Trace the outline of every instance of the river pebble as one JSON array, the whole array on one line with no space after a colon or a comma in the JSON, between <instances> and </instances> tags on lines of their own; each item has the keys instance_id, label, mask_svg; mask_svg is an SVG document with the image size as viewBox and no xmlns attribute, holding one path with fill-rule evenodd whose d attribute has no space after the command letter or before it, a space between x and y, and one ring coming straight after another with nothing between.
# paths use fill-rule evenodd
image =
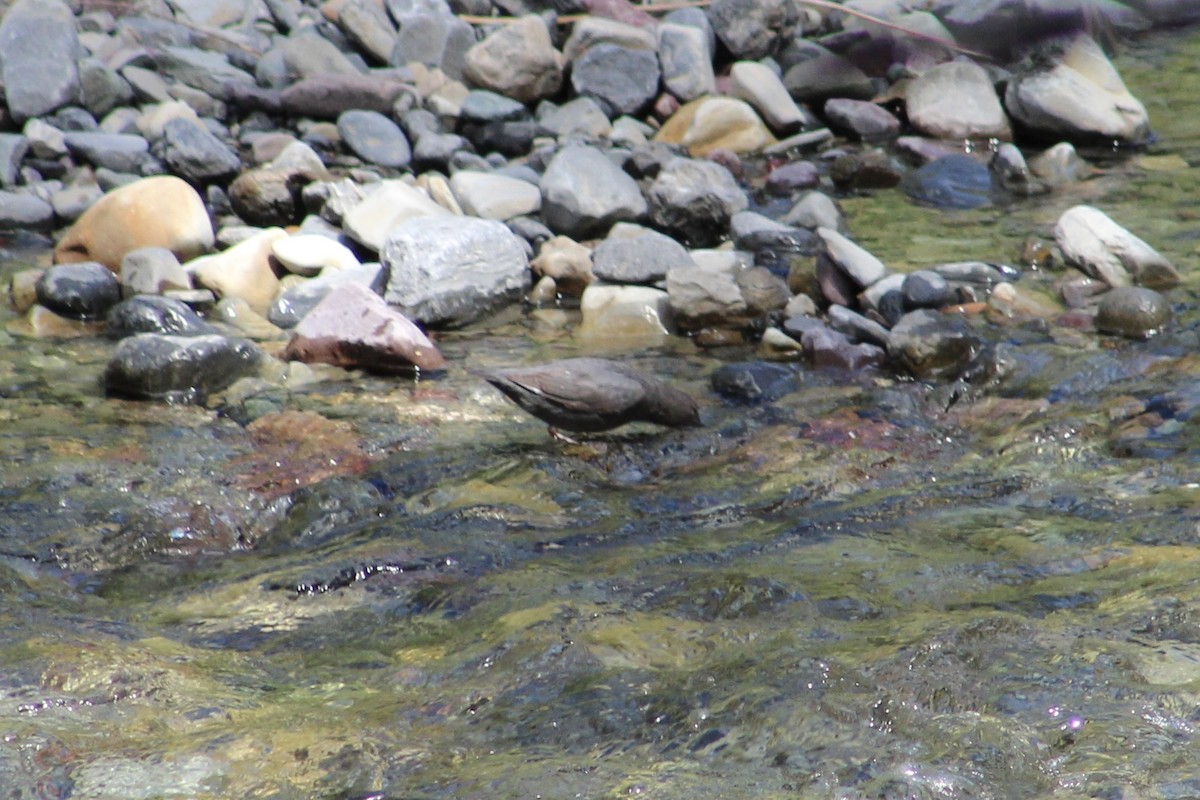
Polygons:
<instances>
[{"instance_id":1,"label":"river pebble","mask_svg":"<svg viewBox=\"0 0 1200 800\"><path fill-rule=\"evenodd\" d=\"M36 285L38 302L58 314L72 318L91 319L102 317L122 298L120 284L113 272L105 266L96 262L80 262L52 266L43 273Z\"/></svg>"},{"instance_id":2,"label":"river pebble","mask_svg":"<svg viewBox=\"0 0 1200 800\"><path fill-rule=\"evenodd\" d=\"M142 333L155 333L184 336L208 335L217 333L216 329L185 303L172 298L148 294L141 294L124 300L110 308L106 316L106 332L111 338L118 339Z\"/></svg>"},{"instance_id":3,"label":"river pebble","mask_svg":"<svg viewBox=\"0 0 1200 800\"><path fill-rule=\"evenodd\" d=\"M153 333L143 333L121 339L104 371L104 386L110 394L138 398L164 399L172 402L203 403L211 393L225 389L237 379L256 374L263 359L263 353L250 342L213 334L193 336L176 336Z\"/></svg>"},{"instance_id":4,"label":"river pebble","mask_svg":"<svg viewBox=\"0 0 1200 800\"><path fill-rule=\"evenodd\" d=\"M1101 298L1097 311L1096 326L1101 331L1138 339L1143 339L1161 331L1172 317L1171 305L1162 294L1152 289L1125 286L1112 289Z\"/></svg>"}]
</instances>

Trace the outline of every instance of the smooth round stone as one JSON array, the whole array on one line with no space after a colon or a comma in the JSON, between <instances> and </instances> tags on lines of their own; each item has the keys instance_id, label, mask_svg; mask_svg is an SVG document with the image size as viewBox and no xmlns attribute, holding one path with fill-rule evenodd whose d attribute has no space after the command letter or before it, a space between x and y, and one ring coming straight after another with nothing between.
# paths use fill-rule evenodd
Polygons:
<instances>
[{"instance_id":1,"label":"smooth round stone","mask_svg":"<svg viewBox=\"0 0 1200 800\"><path fill-rule=\"evenodd\" d=\"M397 168L408 165L413 155L407 138L399 126L389 118L378 112L366 110L348 110L338 117L337 126L344 143L353 153L366 162L388 168Z\"/></svg>"},{"instance_id":2,"label":"smooth round stone","mask_svg":"<svg viewBox=\"0 0 1200 800\"><path fill-rule=\"evenodd\" d=\"M1171 320L1172 312L1170 304L1162 294L1154 290L1140 287L1118 287L1104 295L1099 304L1096 321L1097 327L1100 331L1138 339L1144 339L1160 331Z\"/></svg>"},{"instance_id":3,"label":"smooth round stone","mask_svg":"<svg viewBox=\"0 0 1200 800\"><path fill-rule=\"evenodd\" d=\"M325 269L339 270L350 269L360 266L360 262L351 250L343 244L331 238L318 234L300 234L277 239L271 243L271 254L291 273L306 276L315 276Z\"/></svg>"},{"instance_id":4,"label":"smooth round stone","mask_svg":"<svg viewBox=\"0 0 1200 800\"><path fill-rule=\"evenodd\" d=\"M780 77L765 64L755 61L740 61L730 66L729 75L732 84L730 94L745 101L755 108L770 127L777 132L792 131L801 127L805 120L804 114L789 94Z\"/></svg>"},{"instance_id":5,"label":"smooth round stone","mask_svg":"<svg viewBox=\"0 0 1200 800\"><path fill-rule=\"evenodd\" d=\"M71 7L60 0L18 0L6 7L0 27L0 50L4 55L0 68L0 76L5 88L5 104L9 114L18 122L43 115L81 99L82 95L78 66L81 50Z\"/></svg>"},{"instance_id":6,"label":"smooth round stone","mask_svg":"<svg viewBox=\"0 0 1200 800\"><path fill-rule=\"evenodd\" d=\"M188 336L211 334L216 332L213 326L203 320L191 307L176 299L151 295L138 295L120 302L109 310L106 319L108 336L120 339L140 333L155 333Z\"/></svg>"},{"instance_id":7,"label":"smooth round stone","mask_svg":"<svg viewBox=\"0 0 1200 800\"><path fill-rule=\"evenodd\" d=\"M52 205L36 195L23 192L0 191L0 230L48 230L55 226L55 213Z\"/></svg>"},{"instance_id":8,"label":"smooth round stone","mask_svg":"<svg viewBox=\"0 0 1200 800\"><path fill-rule=\"evenodd\" d=\"M36 287L38 302L50 310L67 317L79 319L94 319L102 316L121 299L120 284L113 272L95 261L52 266L46 270L38 281Z\"/></svg>"},{"instance_id":9,"label":"smooth round stone","mask_svg":"<svg viewBox=\"0 0 1200 800\"><path fill-rule=\"evenodd\" d=\"M121 339L105 371L103 384L110 394L140 398L150 398L189 403L203 402L210 393L224 389L240 378L256 374L263 359L262 352L250 342L217 335L204 335L189 337L144 333Z\"/></svg>"},{"instance_id":10,"label":"smooth round stone","mask_svg":"<svg viewBox=\"0 0 1200 800\"><path fill-rule=\"evenodd\" d=\"M824 113L832 127L855 136L863 141L876 143L896 137L900 131L900 121L885 109L871 102L846 98L836 98L825 102Z\"/></svg>"},{"instance_id":11,"label":"smooth round stone","mask_svg":"<svg viewBox=\"0 0 1200 800\"><path fill-rule=\"evenodd\" d=\"M652 230L628 223L618 223L613 228L608 237L598 245L592 255L592 272L597 278L614 283L633 284L648 284L663 280L670 268L690 266L694 263L685 248L670 237Z\"/></svg>"},{"instance_id":12,"label":"smooth round stone","mask_svg":"<svg viewBox=\"0 0 1200 800\"><path fill-rule=\"evenodd\" d=\"M441 217L450 216L450 212L430 198L429 194L400 180L387 180L370 189L368 194L358 203L346 211L343 220L343 227L355 240L377 252L382 249L390 233L407 220L419 217Z\"/></svg>"},{"instance_id":13,"label":"smooth round stone","mask_svg":"<svg viewBox=\"0 0 1200 800\"><path fill-rule=\"evenodd\" d=\"M770 171L764 186L770 194L787 195L802 189L812 189L820 184L820 172L816 165L808 161L798 161L784 164Z\"/></svg>"},{"instance_id":14,"label":"smooth round stone","mask_svg":"<svg viewBox=\"0 0 1200 800\"><path fill-rule=\"evenodd\" d=\"M535 213L540 210L542 201L541 191L535 183L504 175L466 170L460 170L452 176L449 184L454 196L465 213L487 219L506 220Z\"/></svg>"},{"instance_id":15,"label":"smooth round stone","mask_svg":"<svg viewBox=\"0 0 1200 800\"><path fill-rule=\"evenodd\" d=\"M912 81L908 88L906 98L906 113L911 124L919 131L934 138L956 140L979 138L1010 139L1012 134L1010 125L989 76L984 68L970 61L958 60L933 67Z\"/></svg>"},{"instance_id":16,"label":"smooth round stone","mask_svg":"<svg viewBox=\"0 0 1200 800\"><path fill-rule=\"evenodd\" d=\"M167 248L183 261L198 255L213 247L214 235L208 212L200 195L186 182L174 176L156 176L135 181L107 193L85 212L59 240L54 257L57 262L97 261L114 270L118 269L126 253L141 247L156 246Z\"/></svg>"},{"instance_id":17,"label":"smooth round stone","mask_svg":"<svg viewBox=\"0 0 1200 800\"><path fill-rule=\"evenodd\" d=\"M618 220L635 220L646 212L646 202L635 180L623 171L599 149L584 145L570 145L560 150L549 163L540 181L544 220L553 231L575 238L585 238L604 233Z\"/></svg>"},{"instance_id":18,"label":"smooth round stone","mask_svg":"<svg viewBox=\"0 0 1200 800\"><path fill-rule=\"evenodd\" d=\"M938 308L948 303L953 295L946 279L939 274L931 270L918 270L905 276L901 291L906 308Z\"/></svg>"}]
</instances>

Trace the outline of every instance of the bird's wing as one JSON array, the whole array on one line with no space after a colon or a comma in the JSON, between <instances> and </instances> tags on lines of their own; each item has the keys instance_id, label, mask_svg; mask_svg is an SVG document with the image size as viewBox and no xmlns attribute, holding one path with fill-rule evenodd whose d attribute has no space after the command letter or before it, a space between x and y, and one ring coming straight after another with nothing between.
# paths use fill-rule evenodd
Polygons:
<instances>
[{"instance_id":1,"label":"bird's wing","mask_svg":"<svg viewBox=\"0 0 1200 800\"><path fill-rule=\"evenodd\" d=\"M608 414L625 412L641 402L646 393L642 383L620 371L585 363L556 370L511 370L504 373L505 378L532 393L540 395L567 409L584 413L597 413Z\"/></svg>"}]
</instances>

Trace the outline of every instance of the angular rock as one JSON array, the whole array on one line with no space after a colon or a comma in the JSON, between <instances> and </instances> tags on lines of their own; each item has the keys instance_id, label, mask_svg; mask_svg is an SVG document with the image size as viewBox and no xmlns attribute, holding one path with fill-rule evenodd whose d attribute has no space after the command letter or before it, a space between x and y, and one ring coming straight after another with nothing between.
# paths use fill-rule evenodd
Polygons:
<instances>
[{"instance_id":1,"label":"angular rock","mask_svg":"<svg viewBox=\"0 0 1200 800\"><path fill-rule=\"evenodd\" d=\"M1118 140L1134 144L1145 140L1149 131L1149 120L1145 107L1127 89L1116 70L1097 43L1089 36L1083 34L1072 39L1050 67L1015 76L1009 83L1005 95L1005 104L1010 114L1024 126L1040 135L1082 140Z\"/></svg>"},{"instance_id":2,"label":"angular rock","mask_svg":"<svg viewBox=\"0 0 1200 800\"><path fill-rule=\"evenodd\" d=\"M77 263L56 265L46 269L36 284L37 299L40 304L60 315L77 319L94 319L102 317L121 299L120 285L114 273L103 265L96 262L81 262Z\"/></svg>"},{"instance_id":3,"label":"angular rock","mask_svg":"<svg viewBox=\"0 0 1200 800\"><path fill-rule=\"evenodd\" d=\"M795 5L777 0L717 0L708 8L708 18L718 38L737 59L757 60L771 54L782 37L788 36L791 28L797 21L797 11Z\"/></svg>"},{"instance_id":4,"label":"angular rock","mask_svg":"<svg viewBox=\"0 0 1200 800\"><path fill-rule=\"evenodd\" d=\"M452 213L431 199L427 193L400 180L388 180L378 183L362 200L347 211L342 222L347 233L360 243L378 252L383 246L392 230L407 220L418 217L448 217Z\"/></svg>"},{"instance_id":5,"label":"angular rock","mask_svg":"<svg viewBox=\"0 0 1200 800\"><path fill-rule=\"evenodd\" d=\"M283 355L288 360L325 363L348 368L360 368L388 374L445 369L446 363L436 345L412 322L385 302L378 294L358 283L347 283L333 288L297 325Z\"/></svg>"},{"instance_id":6,"label":"angular rock","mask_svg":"<svg viewBox=\"0 0 1200 800\"><path fill-rule=\"evenodd\" d=\"M804 114L789 94L781 79L772 69L757 61L739 61L730 67L729 75L731 82L730 94L749 103L776 133L791 132L801 127L805 120Z\"/></svg>"},{"instance_id":7,"label":"angular rock","mask_svg":"<svg viewBox=\"0 0 1200 800\"><path fill-rule=\"evenodd\" d=\"M594 99L587 97L579 97L561 105L555 105L549 102L540 103L537 110L537 119L540 124L560 138L568 137L575 134L593 138L608 136L612 130L612 124L603 110Z\"/></svg>"},{"instance_id":8,"label":"angular rock","mask_svg":"<svg viewBox=\"0 0 1200 800\"><path fill-rule=\"evenodd\" d=\"M118 272L123 294L128 297L139 294L158 295L170 290L192 288L191 279L174 253L163 247L152 246L139 248L129 252L122 258Z\"/></svg>"},{"instance_id":9,"label":"angular rock","mask_svg":"<svg viewBox=\"0 0 1200 800\"><path fill-rule=\"evenodd\" d=\"M163 137L161 141L163 161L177 174L192 182L200 184L227 179L236 174L241 167L241 162L236 153L201 124L180 118L168 121L163 127Z\"/></svg>"},{"instance_id":10,"label":"angular rock","mask_svg":"<svg viewBox=\"0 0 1200 800\"><path fill-rule=\"evenodd\" d=\"M614 283L633 284L649 284L663 280L672 268L694 266L694 262L685 248L673 239L659 232L626 223L618 223L592 253L592 273L600 279Z\"/></svg>"},{"instance_id":11,"label":"angular rock","mask_svg":"<svg viewBox=\"0 0 1200 800\"><path fill-rule=\"evenodd\" d=\"M554 49L545 21L535 15L528 15L509 25L499 26L483 40L467 51L463 72L464 78L475 85L492 90L523 103L528 103L557 93L562 83L564 61L562 55Z\"/></svg>"},{"instance_id":12,"label":"angular rock","mask_svg":"<svg viewBox=\"0 0 1200 800\"><path fill-rule=\"evenodd\" d=\"M386 7L399 29L391 59L391 64L402 65L415 62L439 68L450 78L457 80L463 77L467 52L476 43L475 32L470 25L457 18L445 0L387 0Z\"/></svg>"},{"instance_id":13,"label":"angular rock","mask_svg":"<svg viewBox=\"0 0 1200 800\"><path fill-rule=\"evenodd\" d=\"M153 333L182 336L210 335L217 332L214 326L205 321L190 307L177 299L153 295L138 295L124 300L110 308L106 316L107 334L112 338L121 339L141 333Z\"/></svg>"},{"instance_id":14,"label":"angular rock","mask_svg":"<svg viewBox=\"0 0 1200 800\"><path fill-rule=\"evenodd\" d=\"M651 49L632 48L609 42L601 42L591 46L572 62L571 82L576 94L594 98L617 114L637 114L646 108L658 93L661 70L656 52Z\"/></svg>"},{"instance_id":15,"label":"angular rock","mask_svg":"<svg viewBox=\"0 0 1200 800\"><path fill-rule=\"evenodd\" d=\"M991 80L984 68L970 61L958 60L933 67L912 81L906 91L906 111L909 121L916 129L929 136L953 140L998 138L1004 140L1012 139L1012 130Z\"/></svg>"},{"instance_id":16,"label":"angular rock","mask_svg":"<svg viewBox=\"0 0 1200 800\"><path fill-rule=\"evenodd\" d=\"M580 305L582 319L577 335L579 339L610 343L618 340L628 344L634 341L650 346L663 343L671 334L671 316L668 292L644 286L614 286L593 284L583 292Z\"/></svg>"},{"instance_id":17,"label":"angular rock","mask_svg":"<svg viewBox=\"0 0 1200 800\"><path fill-rule=\"evenodd\" d=\"M144 333L121 339L103 374L107 393L126 397L160 399L175 403L203 403L208 395L226 388L240 378L256 374L263 359L262 352L250 342L212 334L191 337Z\"/></svg>"},{"instance_id":18,"label":"angular rock","mask_svg":"<svg viewBox=\"0 0 1200 800\"><path fill-rule=\"evenodd\" d=\"M396 46L397 32L383 6L373 0L350 0L341 6L338 18L339 26L364 54L369 55L374 63L384 64L388 63Z\"/></svg>"},{"instance_id":19,"label":"angular rock","mask_svg":"<svg viewBox=\"0 0 1200 800\"><path fill-rule=\"evenodd\" d=\"M824 113L832 127L867 142L876 143L897 137L900 130L900 122L894 115L874 103L859 100L843 98L834 98L825 102Z\"/></svg>"},{"instance_id":20,"label":"angular rock","mask_svg":"<svg viewBox=\"0 0 1200 800\"><path fill-rule=\"evenodd\" d=\"M81 53L74 16L69 6L60 0L17 0L5 10L0 26L0 76L4 85L5 101L9 113L19 124L31 118L45 115L57 109L81 101L82 95L78 64Z\"/></svg>"},{"instance_id":21,"label":"angular rock","mask_svg":"<svg viewBox=\"0 0 1200 800\"><path fill-rule=\"evenodd\" d=\"M0 135L0 186L11 187L16 185L21 163L30 148L30 139L21 134L4 133Z\"/></svg>"},{"instance_id":22,"label":"angular rock","mask_svg":"<svg viewBox=\"0 0 1200 800\"><path fill-rule=\"evenodd\" d=\"M1058 220L1055 230L1056 241L1066 260L1077 266L1089 275L1099 278L1112 287L1126 286L1133 283L1155 289L1168 289L1178 285L1183 280L1174 265L1148 244L1119 225L1101 211L1091 206L1080 205L1067 210Z\"/></svg>"},{"instance_id":23,"label":"angular rock","mask_svg":"<svg viewBox=\"0 0 1200 800\"><path fill-rule=\"evenodd\" d=\"M887 267L871 253L836 231L828 228L818 228L817 233L823 244L821 255L829 259L830 263L853 282L857 288L862 289L870 286L887 275Z\"/></svg>"},{"instance_id":24,"label":"angular rock","mask_svg":"<svg viewBox=\"0 0 1200 800\"><path fill-rule=\"evenodd\" d=\"M188 183L174 176L155 176L139 180L108 192L82 215L60 239L53 256L56 262L98 261L113 270L118 270L126 253L139 248L151 246L165 247L183 261L205 252L214 245L214 232L203 200Z\"/></svg>"},{"instance_id":25,"label":"angular rock","mask_svg":"<svg viewBox=\"0 0 1200 800\"><path fill-rule=\"evenodd\" d=\"M558 290L566 295L578 297L594 279L592 272L592 251L568 237L559 235L543 243L536 258L531 261L531 266L535 274L553 279Z\"/></svg>"},{"instance_id":26,"label":"angular rock","mask_svg":"<svg viewBox=\"0 0 1200 800\"><path fill-rule=\"evenodd\" d=\"M834 97L868 100L874 95L875 89L870 79L864 72L845 57L834 53L813 42L803 41L794 46L790 53L783 78L784 85L792 98L797 102L818 103Z\"/></svg>"},{"instance_id":27,"label":"angular rock","mask_svg":"<svg viewBox=\"0 0 1200 800\"><path fill-rule=\"evenodd\" d=\"M748 199L728 170L714 162L674 158L660 171L647 193L651 219L657 226L674 234L692 246L712 246L726 236L732 216L748 207Z\"/></svg>"},{"instance_id":28,"label":"angular rock","mask_svg":"<svg viewBox=\"0 0 1200 800\"><path fill-rule=\"evenodd\" d=\"M383 268L377 262L334 270L328 270L313 278L296 283L283 282L283 287L268 311L267 318L272 324L282 329L292 329L333 289L342 284L355 283L370 289L378 295L384 288Z\"/></svg>"},{"instance_id":29,"label":"angular rock","mask_svg":"<svg viewBox=\"0 0 1200 800\"><path fill-rule=\"evenodd\" d=\"M529 269L524 243L500 222L470 217L411 219L394 229L388 237L381 252L381 261L389 274L384 298L412 319L427 325L460 326L479 318L503 302L521 296L529 287Z\"/></svg>"},{"instance_id":30,"label":"angular rock","mask_svg":"<svg viewBox=\"0 0 1200 800\"><path fill-rule=\"evenodd\" d=\"M811 191L800 198L782 220L785 224L814 230L820 227L830 228L844 234L848 228L843 214L835 201L823 192Z\"/></svg>"},{"instance_id":31,"label":"angular rock","mask_svg":"<svg viewBox=\"0 0 1200 800\"><path fill-rule=\"evenodd\" d=\"M678 267L667 272L666 285L674 320L683 331L697 331L707 327L742 329L753 320L753 313L746 304L737 280L738 275L745 267L734 258L702 259L693 266Z\"/></svg>"},{"instance_id":32,"label":"angular rock","mask_svg":"<svg viewBox=\"0 0 1200 800\"><path fill-rule=\"evenodd\" d=\"M542 195L542 211L545 222L555 232L577 239L587 238L606 232L616 221L634 221L643 216L647 207L637 183L596 148L584 145L570 145L560 150L548 164L539 184Z\"/></svg>"},{"instance_id":33,"label":"angular rock","mask_svg":"<svg viewBox=\"0 0 1200 800\"><path fill-rule=\"evenodd\" d=\"M662 70L662 81L667 90L684 102L715 92L716 82L712 67L712 55L705 31L692 26L666 23L660 26L658 32L658 55Z\"/></svg>"}]
</instances>

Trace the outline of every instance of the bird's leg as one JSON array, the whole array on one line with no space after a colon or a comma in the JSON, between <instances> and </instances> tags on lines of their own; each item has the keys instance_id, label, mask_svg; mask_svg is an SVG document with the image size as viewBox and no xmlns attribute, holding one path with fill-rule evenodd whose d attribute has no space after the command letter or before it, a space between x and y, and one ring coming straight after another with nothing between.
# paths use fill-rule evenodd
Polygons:
<instances>
[{"instance_id":1,"label":"bird's leg","mask_svg":"<svg viewBox=\"0 0 1200 800\"><path fill-rule=\"evenodd\" d=\"M578 445L579 441L568 436L552 425L548 427L549 434L553 438L564 443L574 445Z\"/></svg>"}]
</instances>

